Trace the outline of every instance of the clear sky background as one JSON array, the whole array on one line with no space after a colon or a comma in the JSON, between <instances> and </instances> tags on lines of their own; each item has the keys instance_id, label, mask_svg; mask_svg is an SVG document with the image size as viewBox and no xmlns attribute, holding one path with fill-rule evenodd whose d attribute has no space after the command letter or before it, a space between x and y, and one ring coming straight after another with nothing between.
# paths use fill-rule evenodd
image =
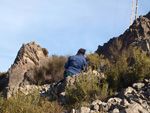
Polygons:
<instances>
[{"instance_id":1,"label":"clear sky background","mask_svg":"<svg viewBox=\"0 0 150 113\"><path fill-rule=\"evenodd\" d=\"M87 49L87 53L97 51L98 45L102 45L107 42L110 38L119 36L127 29L129 28L130 19L132 3L133 0L0 0L0 72L6 71L10 68L13 63L18 52L23 43L28 43L32 41L36 41L42 48L47 48L49 52L49 56L54 55L52 54L59 55L71 55L75 54L79 48L83 48ZM150 0L139 0L138 16L147 14L150 10Z\"/></svg>"}]
</instances>

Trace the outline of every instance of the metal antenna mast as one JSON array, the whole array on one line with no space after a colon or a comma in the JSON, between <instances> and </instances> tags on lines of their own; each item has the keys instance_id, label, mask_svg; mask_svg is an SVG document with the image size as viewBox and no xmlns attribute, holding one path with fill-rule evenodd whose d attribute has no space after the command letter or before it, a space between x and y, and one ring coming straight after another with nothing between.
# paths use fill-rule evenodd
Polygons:
<instances>
[{"instance_id":1,"label":"metal antenna mast","mask_svg":"<svg viewBox=\"0 0 150 113\"><path fill-rule=\"evenodd\" d=\"M136 4L135 5L135 0L133 0L131 13L130 24L131 26L132 24L133 21L132 21L135 16L135 19L137 19L138 6L138 0L136 0ZM135 10L135 14L134 12Z\"/></svg>"}]
</instances>

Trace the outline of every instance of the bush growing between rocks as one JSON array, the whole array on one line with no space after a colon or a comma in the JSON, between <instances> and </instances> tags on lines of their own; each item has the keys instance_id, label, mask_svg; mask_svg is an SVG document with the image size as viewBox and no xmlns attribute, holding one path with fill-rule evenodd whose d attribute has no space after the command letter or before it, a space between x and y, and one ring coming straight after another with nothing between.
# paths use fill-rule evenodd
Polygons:
<instances>
[{"instance_id":1,"label":"bush growing between rocks","mask_svg":"<svg viewBox=\"0 0 150 113\"><path fill-rule=\"evenodd\" d=\"M93 71L94 69L97 70L101 69L102 71L102 68L106 67L109 63L109 62L106 58L105 60L103 55L100 55L100 56L96 53L92 53L94 54L90 54L86 56L86 57L88 61L88 67L92 68Z\"/></svg>"},{"instance_id":2,"label":"bush growing between rocks","mask_svg":"<svg viewBox=\"0 0 150 113\"><path fill-rule=\"evenodd\" d=\"M5 72L0 72L0 79L7 73Z\"/></svg>"},{"instance_id":3,"label":"bush growing between rocks","mask_svg":"<svg viewBox=\"0 0 150 113\"><path fill-rule=\"evenodd\" d=\"M67 105L72 106L76 108L77 107L82 106L83 103L87 103L91 102L96 99L100 99L102 100L106 98L108 94L108 85L105 81L105 78L100 78L100 76L96 75L91 72L88 72L87 75L83 73L82 72L79 76L78 74L74 85L68 86L70 85L66 86L66 101Z\"/></svg>"},{"instance_id":4,"label":"bush growing between rocks","mask_svg":"<svg viewBox=\"0 0 150 113\"><path fill-rule=\"evenodd\" d=\"M38 91L36 91L32 94L28 95L27 96L21 93L18 93L15 97L11 97L8 99L7 100L1 96L0 97L0 112L3 113L60 113L64 108L60 106L57 102L51 102L47 99L49 98L42 99L39 94Z\"/></svg>"},{"instance_id":5,"label":"bush growing between rocks","mask_svg":"<svg viewBox=\"0 0 150 113\"><path fill-rule=\"evenodd\" d=\"M107 80L106 80L109 84L109 88L113 90L114 91L120 91L122 89L132 85L132 84L136 82L141 81L145 78L149 78L150 76L150 59L146 54L146 52L145 52L139 48L134 48L132 52L128 55L130 56L126 55L125 55L119 60L114 64L111 64L108 69L108 70L105 71L105 75L107 75Z\"/></svg>"}]
</instances>

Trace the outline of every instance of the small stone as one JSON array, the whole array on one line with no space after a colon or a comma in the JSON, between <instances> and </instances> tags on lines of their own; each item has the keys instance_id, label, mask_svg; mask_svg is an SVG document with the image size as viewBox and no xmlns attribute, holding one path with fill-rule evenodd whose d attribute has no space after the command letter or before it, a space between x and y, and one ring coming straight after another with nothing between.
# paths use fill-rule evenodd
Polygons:
<instances>
[{"instance_id":1,"label":"small stone","mask_svg":"<svg viewBox=\"0 0 150 113\"><path fill-rule=\"evenodd\" d=\"M91 110L90 113L97 113L97 111Z\"/></svg>"},{"instance_id":2,"label":"small stone","mask_svg":"<svg viewBox=\"0 0 150 113\"><path fill-rule=\"evenodd\" d=\"M100 100L96 100L92 102L92 105L96 105L97 103L99 105L103 102Z\"/></svg>"},{"instance_id":3,"label":"small stone","mask_svg":"<svg viewBox=\"0 0 150 113\"><path fill-rule=\"evenodd\" d=\"M116 109L114 109L109 113L119 113L119 109L115 108Z\"/></svg>"},{"instance_id":4,"label":"small stone","mask_svg":"<svg viewBox=\"0 0 150 113\"><path fill-rule=\"evenodd\" d=\"M59 112L62 113L68 113L68 111L66 110L61 111L63 112ZM74 111L73 113L75 113ZM71 111L71 113L72 113L72 112Z\"/></svg>"},{"instance_id":5,"label":"small stone","mask_svg":"<svg viewBox=\"0 0 150 113\"><path fill-rule=\"evenodd\" d=\"M61 91L60 96L63 96L63 98L66 94L66 92L62 92Z\"/></svg>"},{"instance_id":6,"label":"small stone","mask_svg":"<svg viewBox=\"0 0 150 113\"><path fill-rule=\"evenodd\" d=\"M82 107L78 109L78 113L90 113L90 108L84 107Z\"/></svg>"},{"instance_id":7,"label":"small stone","mask_svg":"<svg viewBox=\"0 0 150 113\"><path fill-rule=\"evenodd\" d=\"M149 83L150 81L148 79L144 79L145 84L146 83Z\"/></svg>"},{"instance_id":8,"label":"small stone","mask_svg":"<svg viewBox=\"0 0 150 113\"><path fill-rule=\"evenodd\" d=\"M116 104L121 104L119 103L123 100L119 98L114 97L116 98L110 98L107 103Z\"/></svg>"},{"instance_id":9,"label":"small stone","mask_svg":"<svg viewBox=\"0 0 150 113\"><path fill-rule=\"evenodd\" d=\"M120 92L122 93L119 93L119 98L125 98L123 97L129 98L135 94L137 94L137 91L131 87L129 87L127 88Z\"/></svg>"},{"instance_id":10,"label":"small stone","mask_svg":"<svg viewBox=\"0 0 150 113\"><path fill-rule=\"evenodd\" d=\"M77 110L73 109L72 108L71 113L76 113L76 111Z\"/></svg>"},{"instance_id":11,"label":"small stone","mask_svg":"<svg viewBox=\"0 0 150 113\"><path fill-rule=\"evenodd\" d=\"M134 83L133 86L133 88L136 88L138 90L142 88L142 87L146 85L143 83Z\"/></svg>"},{"instance_id":12,"label":"small stone","mask_svg":"<svg viewBox=\"0 0 150 113\"><path fill-rule=\"evenodd\" d=\"M93 109L97 111L99 110L99 105L94 105Z\"/></svg>"}]
</instances>

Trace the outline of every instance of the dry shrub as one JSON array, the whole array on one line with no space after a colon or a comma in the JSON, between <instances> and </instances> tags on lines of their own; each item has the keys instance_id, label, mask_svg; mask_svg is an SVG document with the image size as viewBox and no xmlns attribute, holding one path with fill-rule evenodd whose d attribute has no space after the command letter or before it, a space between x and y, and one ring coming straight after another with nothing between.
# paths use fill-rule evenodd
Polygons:
<instances>
[{"instance_id":1,"label":"dry shrub","mask_svg":"<svg viewBox=\"0 0 150 113\"><path fill-rule=\"evenodd\" d=\"M55 83L62 79L63 78L63 74L65 70L64 66L67 61L67 57L62 56L58 56L54 55L48 59L50 60L42 65L44 66L39 67L41 68L36 68L35 71L34 77L38 82L39 86L40 84L49 83ZM47 80L49 81L46 81Z\"/></svg>"},{"instance_id":2,"label":"dry shrub","mask_svg":"<svg viewBox=\"0 0 150 113\"><path fill-rule=\"evenodd\" d=\"M0 99L0 112L3 113L60 113L64 108L60 106L57 102L51 102L47 99L49 98L41 99L39 94L38 91L35 91L34 93L27 96L23 94L19 93L14 97L11 97L8 99L7 100L5 99L1 96Z\"/></svg>"},{"instance_id":3,"label":"dry shrub","mask_svg":"<svg viewBox=\"0 0 150 113\"><path fill-rule=\"evenodd\" d=\"M50 73L52 77L52 81L55 82L57 82L63 78L63 74L65 70L64 66L67 61L67 57L61 56L60 57L55 55L54 55L50 58L52 59L49 64L49 73Z\"/></svg>"}]
</instances>

